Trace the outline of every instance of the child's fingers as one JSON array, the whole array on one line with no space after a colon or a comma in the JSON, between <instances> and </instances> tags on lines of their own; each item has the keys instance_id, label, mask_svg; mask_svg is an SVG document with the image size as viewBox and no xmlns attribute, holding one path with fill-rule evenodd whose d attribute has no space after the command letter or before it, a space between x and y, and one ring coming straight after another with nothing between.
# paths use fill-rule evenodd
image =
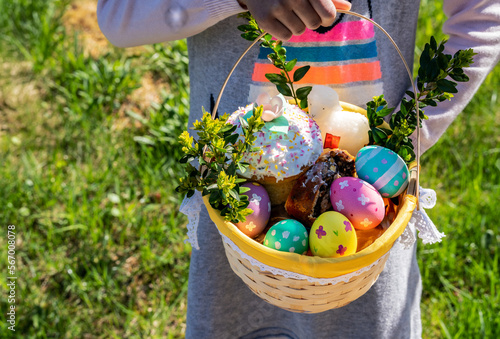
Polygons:
<instances>
[{"instance_id":1,"label":"child's fingers","mask_svg":"<svg viewBox=\"0 0 500 339\"><path fill-rule=\"evenodd\" d=\"M304 32L306 28L312 29L316 29L320 26L331 26L335 20L337 13L336 9L349 10L352 4L345 0L237 0L241 5L249 10L262 28L280 40L289 40L294 35L300 35Z\"/></svg>"},{"instance_id":2,"label":"child's fingers","mask_svg":"<svg viewBox=\"0 0 500 339\"><path fill-rule=\"evenodd\" d=\"M290 39L292 37L293 33L290 29L277 19L273 19L271 20L266 20L260 23L259 22L260 27L277 39L280 40L286 41Z\"/></svg>"},{"instance_id":3,"label":"child's fingers","mask_svg":"<svg viewBox=\"0 0 500 339\"><path fill-rule=\"evenodd\" d=\"M306 29L306 24L302 18L297 15L295 11L290 11L287 15L278 17L278 20L294 35L300 35L304 33Z\"/></svg>"},{"instance_id":4,"label":"child's fingers","mask_svg":"<svg viewBox=\"0 0 500 339\"><path fill-rule=\"evenodd\" d=\"M293 9L294 12L298 18L300 18L306 27L310 29L315 29L322 25L322 19L314 8L309 1L299 1Z\"/></svg>"},{"instance_id":5,"label":"child's fingers","mask_svg":"<svg viewBox=\"0 0 500 339\"><path fill-rule=\"evenodd\" d=\"M352 5L351 4L350 2L343 0L332 0L333 4L335 5L336 9L341 10L350 10Z\"/></svg>"}]
</instances>

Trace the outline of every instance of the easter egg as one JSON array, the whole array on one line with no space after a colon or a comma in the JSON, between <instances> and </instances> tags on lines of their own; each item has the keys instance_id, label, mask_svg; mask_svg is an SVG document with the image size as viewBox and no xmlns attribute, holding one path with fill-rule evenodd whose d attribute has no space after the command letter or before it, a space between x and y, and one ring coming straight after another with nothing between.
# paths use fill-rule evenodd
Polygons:
<instances>
[{"instance_id":1,"label":"easter egg","mask_svg":"<svg viewBox=\"0 0 500 339\"><path fill-rule=\"evenodd\" d=\"M404 160L398 154L387 148L379 146L370 145L362 148L357 154L355 162L357 174L359 178L364 180L371 184L380 192L383 197L391 198L400 195L407 187L409 180L409 171Z\"/></svg>"},{"instance_id":2,"label":"easter egg","mask_svg":"<svg viewBox=\"0 0 500 339\"><path fill-rule=\"evenodd\" d=\"M281 251L303 254L307 253L309 245L308 237L308 233L305 227L298 221L291 219L287 219L279 222L272 226L268 231L264 240L263 245L267 247Z\"/></svg>"},{"instance_id":3,"label":"easter egg","mask_svg":"<svg viewBox=\"0 0 500 339\"><path fill-rule=\"evenodd\" d=\"M330 199L334 210L346 216L352 223L355 228L364 230L373 228L379 225L385 217L385 207L383 198L377 190L370 184L360 179L351 177L342 177L334 180L330 188Z\"/></svg>"},{"instance_id":4,"label":"easter egg","mask_svg":"<svg viewBox=\"0 0 500 339\"><path fill-rule=\"evenodd\" d=\"M323 257L332 258L344 256L356 253L357 243L357 238L356 233L350 221L343 214L333 211L329 211L320 215L312 225L309 235L310 248L313 255Z\"/></svg>"},{"instance_id":5,"label":"easter egg","mask_svg":"<svg viewBox=\"0 0 500 339\"><path fill-rule=\"evenodd\" d=\"M269 220L271 213L271 203L267 192L263 186L255 182L246 182L240 186L249 188L249 191L242 194L248 196L249 200L248 208L253 211L250 215L246 216L246 221L237 223L236 225L243 233L252 238L258 236L265 228Z\"/></svg>"}]
</instances>

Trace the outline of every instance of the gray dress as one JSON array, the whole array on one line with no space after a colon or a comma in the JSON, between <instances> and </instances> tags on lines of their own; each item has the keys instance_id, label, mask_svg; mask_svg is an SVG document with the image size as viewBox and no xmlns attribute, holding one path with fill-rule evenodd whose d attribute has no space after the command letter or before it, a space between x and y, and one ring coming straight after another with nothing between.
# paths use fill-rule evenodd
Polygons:
<instances>
[{"instance_id":1,"label":"gray dress","mask_svg":"<svg viewBox=\"0 0 500 339\"><path fill-rule=\"evenodd\" d=\"M198 235L200 250L193 249L189 277L187 328L186 338L393 338L421 338L420 308L421 280L416 257L416 248L406 250L398 243L392 248L386 267L373 287L363 296L345 307L316 314L302 314L286 311L265 302L255 295L232 271L225 256L221 238L215 226L204 209L201 214ZM236 27L244 23L243 19L231 17L195 36L188 39L191 83L191 111L190 124L201 116L201 108L210 109L230 68L249 43L240 37ZM397 53L386 38L375 29L374 43L377 49L371 60L360 60L367 63L374 62L379 64L380 76L376 79L365 80L367 87L359 82L336 85L345 93L354 92L349 102L362 105L364 102L356 102L356 91L365 88L375 91L382 90L389 102L394 107L400 101L410 82ZM389 0L382 3L365 0L353 2L353 11L372 17L394 37L410 65L413 61L414 40L419 1L406 1L403 7L401 1ZM219 109L219 113L232 112L249 102L251 87L264 85L255 81L255 66L263 52L255 46L238 66L225 91ZM355 20L344 15L335 25ZM397 14L387 15L387 8L397 8ZM342 60L335 65L349 64L353 60ZM354 46L358 43L355 31L352 36ZM330 44L324 41L316 44L323 46ZM330 42L335 46L343 43ZM307 41L306 46L315 44Z\"/></svg>"}]
</instances>

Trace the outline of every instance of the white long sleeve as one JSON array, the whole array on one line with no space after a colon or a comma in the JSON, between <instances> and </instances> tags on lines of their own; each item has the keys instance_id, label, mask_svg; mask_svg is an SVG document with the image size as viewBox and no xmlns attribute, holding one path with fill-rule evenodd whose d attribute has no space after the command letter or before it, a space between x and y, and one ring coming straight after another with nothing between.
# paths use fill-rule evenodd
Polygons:
<instances>
[{"instance_id":1,"label":"white long sleeve","mask_svg":"<svg viewBox=\"0 0 500 339\"><path fill-rule=\"evenodd\" d=\"M97 7L98 22L102 32L113 45L120 47L129 47L182 39L196 34L226 18L244 11L236 0L149 0L145 1L139 0L99 0Z\"/></svg>"},{"instance_id":2,"label":"white long sleeve","mask_svg":"<svg viewBox=\"0 0 500 339\"><path fill-rule=\"evenodd\" d=\"M485 78L500 60L500 0L446 0L444 4L444 11L448 18L443 27L444 33L448 35L449 39L446 45L445 53L453 55L458 50L472 48L477 54L474 58L474 64L464 70L471 80L466 83L458 83L458 95L449 101L442 102L436 107L426 107L425 111L429 119L424 122L421 134L421 154L434 145L453 121L469 102Z\"/></svg>"}]
</instances>

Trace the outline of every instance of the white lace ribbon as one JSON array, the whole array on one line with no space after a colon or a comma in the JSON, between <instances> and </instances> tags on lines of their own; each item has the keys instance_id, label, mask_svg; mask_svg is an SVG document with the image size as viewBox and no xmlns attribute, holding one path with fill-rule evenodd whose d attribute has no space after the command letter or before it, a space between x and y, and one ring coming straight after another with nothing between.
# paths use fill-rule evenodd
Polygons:
<instances>
[{"instance_id":1,"label":"white lace ribbon","mask_svg":"<svg viewBox=\"0 0 500 339\"><path fill-rule=\"evenodd\" d=\"M188 217L188 222L187 226L188 232L187 231L188 238L184 241L191 243L192 247L198 250L200 249L199 244L198 246L197 230L199 222L199 217L203 202L202 194L198 191L195 191L194 195L189 198L186 196L183 201L180 207L180 212L184 214Z\"/></svg>"},{"instance_id":2,"label":"white lace ribbon","mask_svg":"<svg viewBox=\"0 0 500 339\"><path fill-rule=\"evenodd\" d=\"M280 269L264 264L243 252L235 243L226 236L219 231L223 241L226 243L243 258L249 261L251 265L256 266L259 270L269 272L274 275L278 275L282 276L286 278L291 278L299 280L306 280L312 283L317 283L321 285L325 285L329 284L333 285L337 284L341 282L347 283L350 279L363 273L369 270L374 266L378 264L385 256L389 255L389 251L373 263L354 272L347 274L342 275L338 277L332 278L317 278L285 270Z\"/></svg>"},{"instance_id":3,"label":"white lace ribbon","mask_svg":"<svg viewBox=\"0 0 500 339\"><path fill-rule=\"evenodd\" d=\"M431 244L442 241L440 240L446 235L438 230L425 211L425 209L433 208L435 205L437 200L435 191L431 189L425 189L420 186L419 208L415 210L406 228L400 238L400 241L406 249L410 248L416 240L415 235L415 230L418 230L418 236L424 244Z\"/></svg>"}]
</instances>

